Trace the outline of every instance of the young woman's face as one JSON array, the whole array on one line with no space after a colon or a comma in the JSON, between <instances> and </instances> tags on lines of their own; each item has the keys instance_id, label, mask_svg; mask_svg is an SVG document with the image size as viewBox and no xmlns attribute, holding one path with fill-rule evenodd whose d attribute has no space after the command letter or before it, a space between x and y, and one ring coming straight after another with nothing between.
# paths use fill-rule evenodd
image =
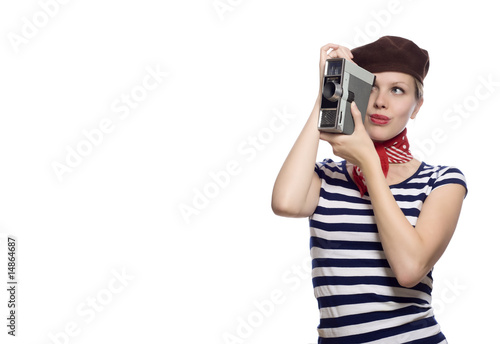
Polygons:
<instances>
[{"instance_id":1,"label":"young woman's face","mask_svg":"<svg viewBox=\"0 0 500 344\"><path fill-rule=\"evenodd\" d=\"M423 98L417 101L415 96L416 90L416 86L413 77L407 74L398 72L384 72L376 74L375 86L372 88L364 124L366 129L373 141L386 141L398 135L406 126L410 118L415 118L423 102Z\"/></svg>"}]
</instances>

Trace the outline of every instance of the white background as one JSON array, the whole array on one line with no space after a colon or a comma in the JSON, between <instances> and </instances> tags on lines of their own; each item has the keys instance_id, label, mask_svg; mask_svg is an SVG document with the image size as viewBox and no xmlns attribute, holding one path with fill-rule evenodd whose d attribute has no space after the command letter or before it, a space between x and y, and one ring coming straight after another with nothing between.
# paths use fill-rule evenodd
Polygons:
<instances>
[{"instance_id":1,"label":"white background","mask_svg":"<svg viewBox=\"0 0 500 344\"><path fill-rule=\"evenodd\" d=\"M315 343L319 318L309 273L307 219L288 219L275 216L269 207L274 178L312 109L318 89L319 48L329 41L355 47L387 34L407 37L430 52L430 71L425 83L425 103L416 120L409 125L412 148L428 163L458 166L467 177L469 190L456 234L434 273L437 318L450 343L491 343L497 339L497 321L489 310L498 308L498 184L497 159L499 118L497 107L500 85L497 12L490 1L334 1L199 0L195 1L67 0L24 0L0 4L1 41L0 90L0 230L3 234L0 262L0 288L6 294L6 271L5 235L16 235L18 242L18 337L7 336L7 320L0 320L0 342L45 343ZM53 163L66 164L68 150L79 146L87 154L58 178ZM103 118L114 130L94 137L96 144L88 147L83 131L96 132ZM120 113L116 106L125 95L136 101ZM318 159L332 156L329 145L322 143ZM1 319L7 318L7 295L0 302ZM147 76L152 69L161 74L156 85ZM189 216L181 212L189 206L194 211ZM229 165L232 176L222 178ZM141 88L146 77L150 90Z\"/></svg>"}]
</instances>

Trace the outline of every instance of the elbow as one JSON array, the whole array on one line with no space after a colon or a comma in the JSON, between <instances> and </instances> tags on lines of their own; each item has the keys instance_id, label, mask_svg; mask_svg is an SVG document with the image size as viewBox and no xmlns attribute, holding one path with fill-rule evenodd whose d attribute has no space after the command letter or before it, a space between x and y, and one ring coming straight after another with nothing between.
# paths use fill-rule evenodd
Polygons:
<instances>
[{"instance_id":1,"label":"elbow","mask_svg":"<svg viewBox=\"0 0 500 344\"><path fill-rule=\"evenodd\" d=\"M395 272L395 276L399 284L403 287L408 288L412 288L419 284L427 274L430 269L428 270L422 267L422 268L415 266L413 267L405 267L399 271Z\"/></svg>"},{"instance_id":2,"label":"elbow","mask_svg":"<svg viewBox=\"0 0 500 344\"><path fill-rule=\"evenodd\" d=\"M304 217L301 213L301 208L285 199L276 199L274 196L271 203L272 212L273 211L275 215L286 217Z\"/></svg>"},{"instance_id":3,"label":"elbow","mask_svg":"<svg viewBox=\"0 0 500 344\"><path fill-rule=\"evenodd\" d=\"M275 215L286 217L296 217L298 212L293 209L293 208L285 206L284 204L275 202L272 202L272 203L271 207Z\"/></svg>"},{"instance_id":4,"label":"elbow","mask_svg":"<svg viewBox=\"0 0 500 344\"><path fill-rule=\"evenodd\" d=\"M412 288L416 286L416 285L420 283L421 279L417 278L416 277L409 274L405 274L405 275L396 277L399 284L403 287L408 288Z\"/></svg>"}]
</instances>

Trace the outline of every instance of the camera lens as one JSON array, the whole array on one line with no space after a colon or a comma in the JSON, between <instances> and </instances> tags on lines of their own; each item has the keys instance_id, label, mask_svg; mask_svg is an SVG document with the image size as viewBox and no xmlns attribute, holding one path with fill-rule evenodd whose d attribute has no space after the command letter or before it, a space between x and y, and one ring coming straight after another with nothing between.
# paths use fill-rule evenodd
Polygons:
<instances>
[{"instance_id":1,"label":"camera lens","mask_svg":"<svg viewBox=\"0 0 500 344\"><path fill-rule=\"evenodd\" d=\"M331 101L335 101L339 99L342 95L342 89L340 85L334 81L332 80L327 80L325 83L323 91L323 96L327 99Z\"/></svg>"}]
</instances>

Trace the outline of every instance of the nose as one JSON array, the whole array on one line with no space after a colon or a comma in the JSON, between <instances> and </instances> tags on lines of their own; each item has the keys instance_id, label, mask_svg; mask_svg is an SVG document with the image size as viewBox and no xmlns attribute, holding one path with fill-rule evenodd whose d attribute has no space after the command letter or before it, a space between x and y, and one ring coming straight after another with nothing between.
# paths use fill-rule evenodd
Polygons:
<instances>
[{"instance_id":1,"label":"nose","mask_svg":"<svg viewBox=\"0 0 500 344\"><path fill-rule=\"evenodd\" d=\"M372 95L374 98L374 107L378 109L386 109L388 104L387 101L386 97L381 93L383 92L376 92L372 93Z\"/></svg>"}]
</instances>

